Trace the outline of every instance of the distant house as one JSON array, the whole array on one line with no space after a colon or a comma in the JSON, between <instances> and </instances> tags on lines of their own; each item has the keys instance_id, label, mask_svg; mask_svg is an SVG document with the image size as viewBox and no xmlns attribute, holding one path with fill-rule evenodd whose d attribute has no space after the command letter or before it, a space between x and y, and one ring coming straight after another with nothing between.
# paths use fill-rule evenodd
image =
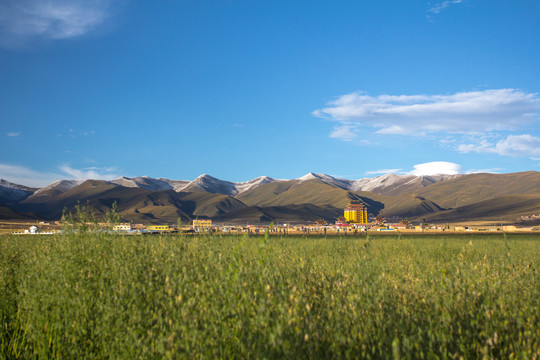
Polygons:
<instances>
[{"instance_id":1,"label":"distant house","mask_svg":"<svg viewBox=\"0 0 540 360\"><path fill-rule=\"evenodd\" d=\"M115 225L113 227L114 232L115 231L131 231L132 229L131 224L129 223L123 223Z\"/></svg>"},{"instance_id":2,"label":"distant house","mask_svg":"<svg viewBox=\"0 0 540 360\"><path fill-rule=\"evenodd\" d=\"M208 219L197 219L193 220L193 227L196 228L208 228L212 227L212 220Z\"/></svg>"},{"instance_id":3,"label":"distant house","mask_svg":"<svg viewBox=\"0 0 540 360\"><path fill-rule=\"evenodd\" d=\"M170 225L149 225L148 227L147 225L147 230L159 232L169 231L171 230L169 226Z\"/></svg>"}]
</instances>

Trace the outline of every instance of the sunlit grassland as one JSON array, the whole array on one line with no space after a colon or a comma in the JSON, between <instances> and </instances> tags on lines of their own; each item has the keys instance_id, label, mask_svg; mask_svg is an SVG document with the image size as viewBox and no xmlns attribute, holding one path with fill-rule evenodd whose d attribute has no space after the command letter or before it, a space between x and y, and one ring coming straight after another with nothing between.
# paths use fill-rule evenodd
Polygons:
<instances>
[{"instance_id":1,"label":"sunlit grassland","mask_svg":"<svg viewBox=\"0 0 540 360\"><path fill-rule=\"evenodd\" d=\"M0 357L9 358L330 358L517 358L540 358L540 240L537 235L441 236L316 237L166 236L127 236L100 234L73 234L52 236L0 236Z\"/></svg>"}]
</instances>

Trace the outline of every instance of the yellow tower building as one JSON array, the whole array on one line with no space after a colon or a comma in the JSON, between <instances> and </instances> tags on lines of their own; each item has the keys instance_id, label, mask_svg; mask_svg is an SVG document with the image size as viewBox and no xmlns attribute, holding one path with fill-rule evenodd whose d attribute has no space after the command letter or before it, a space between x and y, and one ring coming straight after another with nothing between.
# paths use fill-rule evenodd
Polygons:
<instances>
[{"instance_id":1,"label":"yellow tower building","mask_svg":"<svg viewBox=\"0 0 540 360\"><path fill-rule=\"evenodd\" d=\"M349 205L344 211L344 216L346 220L350 223L363 224L367 224L367 210L365 206L359 201L352 200Z\"/></svg>"}]
</instances>

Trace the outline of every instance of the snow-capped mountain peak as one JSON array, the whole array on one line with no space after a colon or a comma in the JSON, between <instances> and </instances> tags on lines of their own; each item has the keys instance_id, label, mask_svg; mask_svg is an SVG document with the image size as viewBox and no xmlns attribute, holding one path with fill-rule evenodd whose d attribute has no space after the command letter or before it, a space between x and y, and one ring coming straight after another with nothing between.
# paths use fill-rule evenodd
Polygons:
<instances>
[{"instance_id":1,"label":"snow-capped mountain peak","mask_svg":"<svg viewBox=\"0 0 540 360\"><path fill-rule=\"evenodd\" d=\"M233 196L249 191L268 183L289 180L277 179L266 176L262 176L243 182L234 182L222 180L205 173L191 181L185 180L172 180L164 178L152 178L148 176L134 177L123 176L109 182L120 186L143 189L153 191L173 190L177 192L205 191L211 193L218 193ZM358 191L373 192L384 195L392 195L419 190L428 185L442 181L450 180L463 175L450 175L442 174L425 176L403 175L390 173L373 178L364 178L356 180L341 179L330 175L311 172L294 180L299 183L316 180L335 187L350 191ZM58 180L47 186L36 191L26 187L1 180L0 187L16 189L18 187L25 191L33 191L32 197L42 194L48 196L53 193L58 195L82 184L85 180Z\"/></svg>"},{"instance_id":2,"label":"snow-capped mountain peak","mask_svg":"<svg viewBox=\"0 0 540 360\"><path fill-rule=\"evenodd\" d=\"M81 179L77 179L75 180L58 180L54 182L49 185L38 190L34 193L34 196L45 192L50 190L54 191L58 193L63 193L81 184L86 180Z\"/></svg>"},{"instance_id":3,"label":"snow-capped mountain peak","mask_svg":"<svg viewBox=\"0 0 540 360\"><path fill-rule=\"evenodd\" d=\"M13 183L3 179L0 179L0 203L3 202L7 204L16 203L23 200L28 197L32 195L36 189L21 185Z\"/></svg>"},{"instance_id":4,"label":"snow-capped mountain peak","mask_svg":"<svg viewBox=\"0 0 540 360\"><path fill-rule=\"evenodd\" d=\"M334 177L330 175L325 174L313 173L311 172L297 179L298 181L302 182L312 180L319 180L329 185L345 189L350 190L351 186L351 180L339 179Z\"/></svg>"}]
</instances>

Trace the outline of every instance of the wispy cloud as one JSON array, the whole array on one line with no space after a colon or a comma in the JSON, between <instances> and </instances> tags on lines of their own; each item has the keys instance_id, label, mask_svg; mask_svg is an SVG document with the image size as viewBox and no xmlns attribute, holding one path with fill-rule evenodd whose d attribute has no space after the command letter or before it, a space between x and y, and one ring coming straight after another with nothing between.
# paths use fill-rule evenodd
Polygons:
<instances>
[{"instance_id":1,"label":"wispy cloud","mask_svg":"<svg viewBox=\"0 0 540 360\"><path fill-rule=\"evenodd\" d=\"M112 6L113 0L94 0L90 1L82 0L3 0L0 4L0 44L4 46L21 46L34 39L65 39L72 38L89 33L105 22L109 16Z\"/></svg>"},{"instance_id":2,"label":"wispy cloud","mask_svg":"<svg viewBox=\"0 0 540 360\"><path fill-rule=\"evenodd\" d=\"M536 137L529 135L508 135L507 131L516 131L530 127L538 122L540 113L540 97L535 93L528 93L515 89L495 89L489 90L462 92L444 95L386 95L372 96L359 92L343 95L331 102L325 107L314 111L313 115L333 121L337 123L329 136L346 141L353 141L360 133L372 136L392 135L409 136L429 136L443 146L452 148L462 152L489 152L504 155L523 155L540 156ZM504 140L496 144L488 142L486 133L496 137L509 136ZM467 139L477 139L472 143L467 143Z\"/></svg>"},{"instance_id":3,"label":"wispy cloud","mask_svg":"<svg viewBox=\"0 0 540 360\"><path fill-rule=\"evenodd\" d=\"M428 12L433 14L437 14L441 12L443 10L452 5L461 3L465 0L445 0L447 1L440 2L435 4L428 9Z\"/></svg>"},{"instance_id":4,"label":"wispy cloud","mask_svg":"<svg viewBox=\"0 0 540 360\"><path fill-rule=\"evenodd\" d=\"M503 168L475 169L464 170L460 164L444 161L435 161L413 165L413 170L409 171L405 171L402 169L384 169L366 172L367 175L373 175L397 173L398 174L409 175L424 176L444 174L447 175L468 174L485 173L498 173L504 170Z\"/></svg>"},{"instance_id":5,"label":"wispy cloud","mask_svg":"<svg viewBox=\"0 0 540 360\"><path fill-rule=\"evenodd\" d=\"M493 153L505 156L516 156L529 157L537 160L540 156L540 137L536 137L528 134L522 135L510 135L503 139L502 139L495 143L482 139L479 143L473 144L462 144L458 146L458 151L465 153L471 152L482 153Z\"/></svg>"},{"instance_id":6,"label":"wispy cloud","mask_svg":"<svg viewBox=\"0 0 540 360\"><path fill-rule=\"evenodd\" d=\"M51 172L43 172L34 170L27 167L0 163L0 178L1 178L14 183L28 186L39 187L45 186L57 180L61 179L61 175L57 173Z\"/></svg>"},{"instance_id":7,"label":"wispy cloud","mask_svg":"<svg viewBox=\"0 0 540 360\"><path fill-rule=\"evenodd\" d=\"M370 96L358 92L341 96L337 100L330 102L329 106L312 112L315 116L328 118L338 122L352 134L357 127L366 126L374 128L381 134L398 134L413 135L433 133L475 133L500 130L515 130L525 123L531 122L540 110L540 99L537 94L528 94L516 89L500 89L494 90L463 92L450 95L388 95Z\"/></svg>"},{"instance_id":8,"label":"wispy cloud","mask_svg":"<svg viewBox=\"0 0 540 360\"><path fill-rule=\"evenodd\" d=\"M505 169L501 168L489 168L487 169L474 169L468 170L464 173L468 174L487 173L499 173Z\"/></svg>"},{"instance_id":9,"label":"wispy cloud","mask_svg":"<svg viewBox=\"0 0 540 360\"><path fill-rule=\"evenodd\" d=\"M88 179L105 180L109 180L120 177L118 174L111 173L111 170L116 172L116 168L102 168L94 167L79 169L74 168L68 165L62 165L59 169L64 173L70 176L75 179Z\"/></svg>"},{"instance_id":10,"label":"wispy cloud","mask_svg":"<svg viewBox=\"0 0 540 360\"><path fill-rule=\"evenodd\" d=\"M402 171L404 169L382 169L378 170L366 171L366 174L369 175L388 174L394 173L398 173Z\"/></svg>"},{"instance_id":11,"label":"wispy cloud","mask_svg":"<svg viewBox=\"0 0 540 360\"><path fill-rule=\"evenodd\" d=\"M339 125L335 127L334 128L331 133L329 137L339 139L346 141L350 141L357 137L356 131L354 126L344 125Z\"/></svg>"},{"instance_id":12,"label":"wispy cloud","mask_svg":"<svg viewBox=\"0 0 540 360\"><path fill-rule=\"evenodd\" d=\"M74 139L80 136L93 136L97 134L98 133L94 130L76 131L74 129L70 129L66 132L61 132L57 133L56 137L65 137L63 136L69 137Z\"/></svg>"},{"instance_id":13,"label":"wispy cloud","mask_svg":"<svg viewBox=\"0 0 540 360\"><path fill-rule=\"evenodd\" d=\"M55 171L41 171L22 166L0 163L0 178L7 180L11 182L23 185L37 187L43 187L55 181L63 179L95 179L108 180L120 177L115 172L119 169L115 168L97 168L97 167L78 169L72 167L68 165L62 165Z\"/></svg>"},{"instance_id":14,"label":"wispy cloud","mask_svg":"<svg viewBox=\"0 0 540 360\"><path fill-rule=\"evenodd\" d=\"M20 135L20 132L12 131L7 133L6 132L6 136L11 137L16 137Z\"/></svg>"}]
</instances>

